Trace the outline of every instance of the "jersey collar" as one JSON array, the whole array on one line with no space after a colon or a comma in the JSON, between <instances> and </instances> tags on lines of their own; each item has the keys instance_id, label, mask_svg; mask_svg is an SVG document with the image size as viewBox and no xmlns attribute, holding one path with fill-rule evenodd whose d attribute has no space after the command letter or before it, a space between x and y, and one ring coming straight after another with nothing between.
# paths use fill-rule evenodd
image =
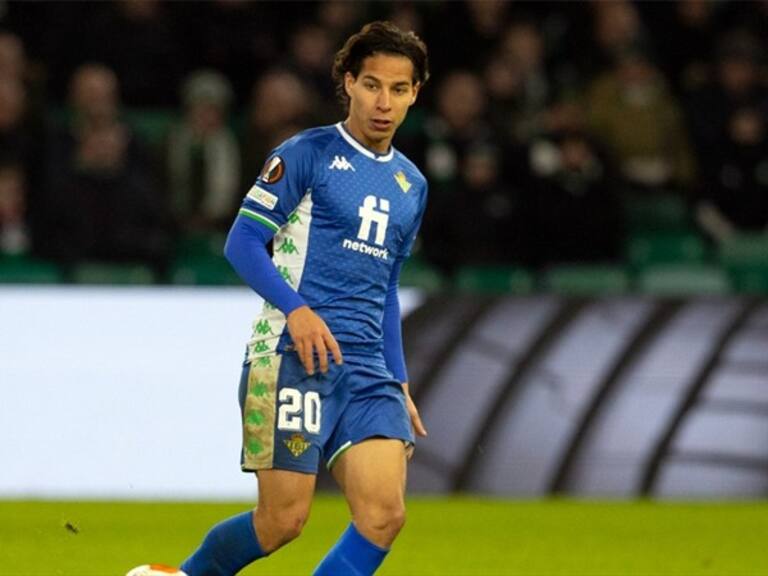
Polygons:
<instances>
[{"instance_id":1,"label":"jersey collar","mask_svg":"<svg viewBox=\"0 0 768 576\"><path fill-rule=\"evenodd\" d=\"M352 136L343 125L343 121L336 124L336 128L345 140L354 148L362 154L378 162L389 162L393 157L394 153L394 149L391 145L387 154L378 154L365 147Z\"/></svg>"}]
</instances>

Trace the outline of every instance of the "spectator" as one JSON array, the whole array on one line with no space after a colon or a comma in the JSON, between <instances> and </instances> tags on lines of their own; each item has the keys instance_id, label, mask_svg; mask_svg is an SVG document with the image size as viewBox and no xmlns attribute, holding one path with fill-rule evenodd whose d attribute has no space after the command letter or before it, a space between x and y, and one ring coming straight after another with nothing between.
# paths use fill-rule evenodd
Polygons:
<instances>
[{"instance_id":1,"label":"spectator","mask_svg":"<svg viewBox=\"0 0 768 576\"><path fill-rule=\"evenodd\" d=\"M105 3L104 10L93 19L92 30L88 31L88 58L100 60L113 69L121 80L124 101L132 107L174 106L176 89L186 68L185 59L188 55L181 43L175 22L166 4L157 0L120 0L116 2Z\"/></svg>"},{"instance_id":2,"label":"spectator","mask_svg":"<svg viewBox=\"0 0 768 576\"><path fill-rule=\"evenodd\" d=\"M537 266L562 262L606 261L618 259L622 235L620 213L615 190L615 181L608 162L588 136L578 131L564 131L536 138L530 149L530 164L534 178L531 184L533 192L533 261Z\"/></svg>"},{"instance_id":3,"label":"spectator","mask_svg":"<svg viewBox=\"0 0 768 576\"><path fill-rule=\"evenodd\" d=\"M317 4L317 11L316 20L320 23L321 27L329 32L332 45L342 44L349 35L359 29L362 23L369 19L366 15L366 11L367 7L365 3L357 2L350 2L347 0L326 0Z\"/></svg>"},{"instance_id":4,"label":"spectator","mask_svg":"<svg viewBox=\"0 0 768 576\"><path fill-rule=\"evenodd\" d=\"M760 62L761 48L757 39L744 29L727 32L718 44L715 80L693 94L689 108L691 127L701 168L699 173L700 183L695 213L698 223L713 240L720 241L739 230L762 230L768 222L768 154L766 118L768 114L768 88L760 76Z\"/></svg>"},{"instance_id":5,"label":"spectator","mask_svg":"<svg viewBox=\"0 0 768 576\"><path fill-rule=\"evenodd\" d=\"M14 80L22 83L25 95L25 123L28 129L38 131L42 126L45 113L45 97L44 83L40 70L28 62L24 46L20 38L12 33L0 30L0 78ZM38 137L37 132L34 137Z\"/></svg>"},{"instance_id":6,"label":"spectator","mask_svg":"<svg viewBox=\"0 0 768 576\"><path fill-rule=\"evenodd\" d=\"M765 32L768 27L768 2L761 0L753 2L728 2L719 7L718 17L724 24L724 28L728 30L734 29L745 30L753 37L759 40L762 54L768 47L768 42Z\"/></svg>"},{"instance_id":7,"label":"spectator","mask_svg":"<svg viewBox=\"0 0 768 576\"><path fill-rule=\"evenodd\" d=\"M312 94L299 76L287 69L271 69L261 76L254 85L248 115L248 123L244 153L244 189L250 188L259 174L271 150L281 142L313 124Z\"/></svg>"},{"instance_id":8,"label":"spectator","mask_svg":"<svg viewBox=\"0 0 768 576\"><path fill-rule=\"evenodd\" d=\"M287 65L310 86L315 102L315 110L320 122L330 122L338 116L338 103L335 93L335 87L327 72L331 68L333 61L333 41L328 32L319 25L311 23L303 23L296 27L290 38L290 60Z\"/></svg>"},{"instance_id":9,"label":"spectator","mask_svg":"<svg viewBox=\"0 0 768 576\"><path fill-rule=\"evenodd\" d=\"M508 27L502 39L499 58L491 63L486 77L490 86L496 88L495 93L507 91L505 102L501 102L506 113L509 136L521 144L529 142L533 137L543 132L547 106L552 96L552 91L545 68L543 39L532 22L516 22ZM493 78L498 74L502 79ZM497 121L500 115L497 110Z\"/></svg>"},{"instance_id":10,"label":"spectator","mask_svg":"<svg viewBox=\"0 0 768 576\"><path fill-rule=\"evenodd\" d=\"M31 245L31 241L26 220L26 194L24 173L21 166L12 162L0 162L0 256L13 256L22 255L29 252Z\"/></svg>"},{"instance_id":11,"label":"spectator","mask_svg":"<svg viewBox=\"0 0 768 576\"><path fill-rule=\"evenodd\" d=\"M158 193L156 183L142 147L127 127L119 118L118 83L113 71L103 66L90 64L78 68L71 81L70 98L73 111L71 124L58 131L52 142L49 159L51 197L47 203L48 243L45 251L69 263L90 259L114 262L125 261L141 261L152 265L160 271L167 262L168 251L164 203Z\"/></svg>"},{"instance_id":12,"label":"spectator","mask_svg":"<svg viewBox=\"0 0 768 576\"><path fill-rule=\"evenodd\" d=\"M10 76L0 76L0 152L5 156L12 154L24 158L32 144L24 127L24 117L26 101L25 96L25 89L20 79Z\"/></svg>"},{"instance_id":13,"label":"spectator","mask_svg":"<svg viewBox=\"0 0 768 576\"><path fill-rule=\"evenodd\" d=\"M520 244L508 235L519 230L511 223L519 215L517 190L507 184L505 168L511 164L504 141L488 122L485 89L479 77L469 71L455 71L443 79L438 89L437 113L426 120L425 133L421 138L407 144L430 182L430 208L421 227L425 257L449 274L457 265L514 261L519 255Z\"/></svg>"},{"instance_id":14,"label":"spectator","mask_svg":"<svg viewBox=\"0 0 768 576\"><path fill-rule=\"evenodd\" d=\"M592 67L593 73L600 73L610 68L619 57L633 47L645 41L645 33L637 7L628 0L614 0L603 2L592 2L594 40L596 45L591 48L594 52Z\"/></svg>"},{"instance_id":15,"label":"spectator","mask_svg":"<svg viewBox=\"0 0 768 576\"><path fill-rule=\"evenodd\" d=\"M720 143L728 138L728 123L736 111L744 108L759 109L768 101L768 88L760 77L759 60L761 48L755 37L743 30L736 30L728 33L721 39L718 48L715 80L693 93L688 109L692 136L699 162L704 170L709 166L718 163L717 158L720 152Z\"/></svg>"},{"instance_id":16,"label":"spectator","mask_svg":"<svg viewBox=\"0 0 768 576\"><path fill-rule=\"evenodd\" d=\"M29 232L34 238L33 244L37 244L37 238L45 233L39 226L37 216L41 210L42 198L43 146L44 139L41 119L35 115L28 97L27 87L23 80L23 61L18 61L20 43L14 36L7 34L0 34L0 157L12 160L18 164L24 176L24 183L28 213ZM6 57L15 54L13 58Z\"/></svg>"},{"instance_id":17,"label":"spectator","mask_svg":"<svg viewBox=\"0 0 768 576\"><path fill-rule=\"evenodd\" d=\"M165 2L164 6L170 13L177 27L184 32L185 50L194 57L189 59L193 70L197 68L209 68L224 74L233 86L235 106L245 105L246 96L253 82L254 72L266 69L278 59L283 51L280 42L283 35L283 27L300 8L297 3L255 2L247 0L213 0L206 2ZM173 86L172 94L177 94L179 86Z\"/></svg>"},{"instance_id":18,"label":"spectator","mask_svg":"<svg viewBox=\"0 0 768 576\"><path fill-rule=\"evenodd\" d=\"M86 64L77 69L70 80L69 95L69 101L72 115L70 129L75 131L80 128L91 125L103 125L118 122L120 102L118 92L119 88L117 77L111 69L98 64Z\"/></svg>"},{"instance_id":19,"label":"spectator","mask_svg":"<svg viewBox=\"0 0 768 576\"><path fill-rule=\"evenodd\" d=\"M517 98L521 88L521 75L519 69L509 63L501 54L497 53L490 58L483 71L483 78L488 101L488 112L491 123L511 139L515 139L515 126L518 119L517 108Z\"/></svg>"},{"instance_id":20,"label":"spectator","mask_svg":"<svg viewBox=\"0 0 768 576\"><path fill-rule=\"evenodd\" d=\"M434 64L434 77L441 77L450 72L450 68L472 69L484 66L485 61L499 43L508 23L510 3L502 0L467 0L463 2L447 2L441 3L436 13L426 20L427 43L430 47L431 54L439 54L440 58L432 58Z\"/></svg>"},{"instance_id":21,"label":"spectator","mask_svg":"<svg viewBox=\"0 0 768 576\"><path fill-rule=\"evenodd\" d=\"M167 169L172 211L178 228L182 233L223 231L230 223L240 195L240 148L234 134L227 124L228 112L232 97L231 84L221 75L211 70L200 70L188 77L183 86L181 93L184 109L184 118L173 127L168 139L167 158Z\"/></svg>"},{"instance_id":22,"label":"spectator","mask_svg":"<svg viewBox=\"0 0 768 576\"><path fill-rule=\"evenodd\" d=\"M8 32L0 31L0 77L9 77L21 80L24 78L26 66L24 49L23 44L17 36Z\"/></svg>"},{"instance_id":23,"label":"spectator","mask_svg":"<svg viewBox=\"0 0 768 576\"><path fill-rule=\"evenodd\" d=\"M410 2L393 2L386 5L387 11L382 19L388 20L392 22L402 30L412 31L421 36L423 34L424 20L422 13L416 3Z\"/></svg>"},{"instance_id":24,"label":"spectator","mask_svg":"<svg viewBox=\"0 0 768 576\"><path fill-rule=\"evenodd\" d=\"M717 36L720 12L720 6L716 3L705 0L683 0L673 3L659 3L647 7L661 12L660 24L654 32L654 39L664 57L662 65L677 95L686 95L698 89L710 79L712 73L710 64L714 54L714 40Z\"/></svg>"},{"instance_id":25,"label":"spectator","mask_svg":"<svg viewBox=\"0 0 768 576\"><path fill-rule=\"evenodd\" d=\"M694 166L687 133L678 104L670 92L664 79L645 51L637 46L619 53L613 70L597 78L589 88L586 101L590 128L614 157L621 177L631 190L643 192L663 192L675 189L688 189L694 174Z\"/></svg>"},{"instance_id":26,"label":"spectator","mask_svg":"<svg viewBox=\"0 0 768 576\"><path fill-rule=\"evenodd\" d=\"M718 152L704 172L705 178L702 184L702 193L696 208L696 218L703 229L714 241L721 241L738 231L768 231L768 129L765 110L745 107L734 111L729 119L725 137L718 147Z\"/></svg>"},{"instance_id":27,"label":"spectator","mask_svg":"<svg viewBox=\"0 0 768 576\"><path fill-rule=\"evenodd\" d=\"M548 79L552 87L552 96L556 99L570 98L582 90L587 79L595 70L595 61L601 59L593 53L594 37L591 24L593 17L593 3L579 2L542 2L540 3L520 3L529 13L527 22L532 22L542 39Z\"/></svg>"}]
</instances>

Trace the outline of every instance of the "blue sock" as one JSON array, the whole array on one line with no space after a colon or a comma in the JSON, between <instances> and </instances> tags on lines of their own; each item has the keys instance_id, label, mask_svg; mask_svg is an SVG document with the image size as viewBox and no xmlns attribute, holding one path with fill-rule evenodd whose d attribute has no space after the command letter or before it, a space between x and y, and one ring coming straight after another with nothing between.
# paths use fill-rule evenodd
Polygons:
<instances>
[{"instance_id":1,"label":"blue sock","mask_svg":"<svg viewBox=\"0 0 768 576\"><path fill-rule=\"evenodd\" d=\"M313 572L313 576L372 576L382 562L389 551L374 544L359 533L354 524L350 523L349 527Z\"/></svg>"},{"instance_id":2,"label":"blue sock","mask_svg":"<svg viewBox=\"0 0 768 576\"><path fill-rule=\"evenodd\" d=\"M181 569L190 576L232 576L249 564L265 555L258 540L253 524L253 512L246 512L223 521L215 526L209 531L198 550L182 564Z\"/></svg>"}]
</instances>

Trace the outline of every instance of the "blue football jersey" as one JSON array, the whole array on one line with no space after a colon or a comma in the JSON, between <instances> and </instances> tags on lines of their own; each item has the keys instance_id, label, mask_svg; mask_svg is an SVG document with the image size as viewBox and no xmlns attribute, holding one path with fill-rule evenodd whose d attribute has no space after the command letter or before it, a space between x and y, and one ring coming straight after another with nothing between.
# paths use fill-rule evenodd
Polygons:
<instances>
[{"instance_id":1,"label":"blue football jersey","mask_svg":"<svg viewBox=\"0 0 768 576\"><path fill-rule=\"evenodd\" d=\"M359 143L339 124L306 130L284 142L272 152L255 184L246 195L239 213L274 230L273 261L282 276L324 320L346 354L369 355L381 353L383 345L382 322L385 298L394 263L409 254L425 208L427 189L426 180L414 164L392 147L387 154L376 154ZM290 343L284 314L266 302L261 314L255 319L248 349L250 359L286 350Z\"/></svg>"}]
</instances>

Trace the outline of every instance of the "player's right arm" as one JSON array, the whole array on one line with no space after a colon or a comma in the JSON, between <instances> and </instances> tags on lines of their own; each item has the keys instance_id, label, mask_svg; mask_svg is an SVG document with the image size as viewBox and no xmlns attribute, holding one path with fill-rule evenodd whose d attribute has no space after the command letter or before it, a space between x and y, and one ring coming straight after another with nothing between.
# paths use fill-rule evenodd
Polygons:
<instances>
[{"instance_id":1,"label":"player's right arm","mask_svg":"<svg viewBox=\"0 0 768 576\"><path fill-rule=\"evenodd\" d=\"M269 256L266 246L278 230L287 223L290 216L313 183L313 150L310 144L300 138L293 138L276 149L267 161L261 174L247 195L229 234L225 248L225 255L241 278L261 296L285 314L287 326L295 348L309 375L315 371L314 354L318 353L319 369L324 372L328 369L328 351L332 353L336 362L341 364L342 358L338 344L325 323L316 313L312 311L304 300L282 277Z\"/></svg>"},{"instance_id":2,"label":"player's right arm","mask_svg":"<svg viewBox=\"0 0 768 576\"><path fill-rule=\"evenodd\" d=\"M266 246L274 234L268 227L243 215L239 215L231 228L225 247L225 255L235 270L245 282L261 296L282 311L286 316L287 327L295 348L308 374L312 375L315 369L314 354L317 353L320 371L326 373L328 368L328 351L332 354L337 365L343 362L340 347L322 318L309 308L304 300L282 277L269 256Z\"/></svg>"}]
</instances>

